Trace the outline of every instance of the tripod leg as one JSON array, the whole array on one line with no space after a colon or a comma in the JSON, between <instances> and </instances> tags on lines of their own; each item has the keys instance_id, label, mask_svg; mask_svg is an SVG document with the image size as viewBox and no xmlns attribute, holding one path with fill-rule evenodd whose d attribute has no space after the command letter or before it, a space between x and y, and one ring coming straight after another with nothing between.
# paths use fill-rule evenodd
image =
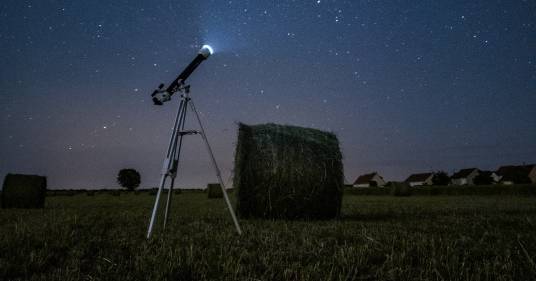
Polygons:
<instances>
[{"instance_id":1,"label":"tripod leg","mask_svg":"<svg viewBox=\"0 0 536 281\"><path fill-rule=\"evenodd\" d=\"M162 175L158 191L156 196L154 205L151 217L148 228L147 235L147 239L150 238L153 230L156 219L160 198L163 189L167 178L170 174L170 168L172 168L173 163L173 159L177 146L177 142L179 134L179 128L183 127L183 124L181 124L183 113L185 111L186 105L182 99L177 113L175 120L172 136L171 136L167 152L167 155L162 168Z\"/></svg>"},{"instance_id":2,"label":"tripod leg","mask_svg":"<svg viewBox=\"0 0 536 281\"><path fill-rule=\"evenodd\" d=\"M172 196L176 175L177 177L178 167L183 140L183 136L180 132L184 130L186 119L187 108L187 104L189 100L188 96L187 98L183 99L181 107L182 107L181 116L180 114L178 129L179 129L178 146L176 141L173 152L173 160L170 170L171 183L168 192L167 200L165 209L164 218L164 222L163 227L165 231L165 229L169 219L169 213L171 209Z\"/></svg>"},{"instance_id":3,"label":"tripod leg","mask_svg":"<svg viewBox=\"0 0 536 281\"><path fill-rule=\"evenodd\" d=\"M207 138L201 120L192 100L190 100L190 105L192 110L195 114L197 120L199 124L201 132L201 135L205 143L207 149L210 155L212 164L215 171L222 190L223 195L229 211L238 234L241 235L242 233L241 229L235 214L229 199L224 183L222 179L220 170L218 166Z\"/></svg>"},{"instance_id":4,"label":"tripod leg","mask_svg":"<svg viewBox=\"0 0 536 281\"><path fill-rule=\"evenodd\" d=\"M175 177L172 177L170 186L168 190L168 194L166 203L163 228L165 231L168 220L168 215L170 211L171 207L171 202L172 198L173 188L175 180Z\"/></svg>"},{"instance_id":5,"label":"tripod leg","mask_svg":"<svg viewBox=\"0 0 536 281\"><path fill-rule=\"evenodd\" d=\"M156 197L155 202L152 213L148 229L147 235L147 239L149 239L152 233L157 212L161 194L162 190L166 180L167 174L163 174L161 179L158 191Z\"/></svg>"}]
</instances>

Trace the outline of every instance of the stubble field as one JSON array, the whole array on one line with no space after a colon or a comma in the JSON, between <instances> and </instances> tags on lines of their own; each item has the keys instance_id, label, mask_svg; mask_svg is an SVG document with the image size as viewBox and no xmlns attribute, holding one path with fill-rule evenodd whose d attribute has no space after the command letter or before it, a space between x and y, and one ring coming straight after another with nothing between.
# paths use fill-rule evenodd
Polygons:
<instances>
[{"instance_id":1,"label":"stubble field","mask_svg":"<svg viewBox=\"0 0 536 281\"><path fill-rule=\"evenodd\" d=\"M237 236L222 199L207 199L206 193L184 192L174 197L171 221L165 234L157 227L154 238L145 240L146 229L154 197L147 194L114 196L103 194L47 197L45 210L0 209L0 280L536 280L536 197L508 196L417 196L405 197L345 195L341 219L328 221L241 220L244 235Z\"/></svg>"}]
</instances>

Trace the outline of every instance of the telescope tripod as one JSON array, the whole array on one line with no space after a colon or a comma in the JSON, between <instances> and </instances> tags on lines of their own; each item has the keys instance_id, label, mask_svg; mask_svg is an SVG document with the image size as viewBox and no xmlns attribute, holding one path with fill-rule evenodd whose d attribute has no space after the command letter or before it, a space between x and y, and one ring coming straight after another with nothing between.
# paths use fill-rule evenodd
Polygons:
<instances>
[{"instance_id":1,"label":"telescope tripod","mask_svg":"<svg viewBox=\"0 0 536 281\"><path fill-rule=\"evenodd\" d=\"M198 113L190 96L190 85L180 87L181 95L181 99L178 111L176 116L172 135L169 144L166 157L163 164L162 170L162 174L151 217L147 233L148 240L151 236L156 219L161 195L168 178L171 180L170 186L168 191L164 216L164 222L163 224L164 230L169 219L173 190L179 162L182 145L184 136L189 135L200 134L204 142L211 159L212 165L216 173L223 195L226 204L238 234L242 233L241 229L228 197L224 183L221 176L220 170L217 164L210 145L206 136L205 131ZM188 106L194 113L199 125L200 130L184 130Z\"/></svg>"}]
</instances>

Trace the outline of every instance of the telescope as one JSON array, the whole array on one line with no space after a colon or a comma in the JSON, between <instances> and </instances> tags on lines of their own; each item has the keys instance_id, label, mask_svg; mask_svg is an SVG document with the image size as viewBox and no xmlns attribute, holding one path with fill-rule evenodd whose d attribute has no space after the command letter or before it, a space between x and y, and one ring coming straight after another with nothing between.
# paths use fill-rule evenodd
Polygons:
<instances>
[{"instance_id":1,"label":"telescope","mask_svg":"<svg viewBox=\"0 0 536 281\"><path fill-rule=\"evenodd\" d=\"M154 105L161 105L165 102L169 101L174 93L178 91L183 89L185 80L190 76L197 67L213 53L212 47L208 45L203 45L194 59L178 76L166 89L164 89L165 85L161 83L159 86L151 95Z\"/></svg>"},{"instance_id":2,"label":"telescope","mask_svg":"<svg viewBox=\"0 0 536 281\"><path fill-rule=\"evenodd\" d=\"M161 196L167 181L170 180L165 208L163 228L165 229L169 219L173 190L178 171L180 155L183 144L183 136L200 134L204 142L208 152L214 169L224 198L238 234L242 233L241 229L228 196L226 190L221 174L208 140L199 114L190 95L190 85L185 84L186 79L194 72L197 67L213 53L213 49L208 45L203 45L194 59L166 89L162 83L152 94L152 99L155 105L160 105L170 100L172 95L176 92L181 92L177 115L176 115L172 133L162 169L160 182L147 232L147 239L151 237L156 220ZM194 112L199 125L199 130L184 130L188 108Z\"/></svg>"}]
</instances>

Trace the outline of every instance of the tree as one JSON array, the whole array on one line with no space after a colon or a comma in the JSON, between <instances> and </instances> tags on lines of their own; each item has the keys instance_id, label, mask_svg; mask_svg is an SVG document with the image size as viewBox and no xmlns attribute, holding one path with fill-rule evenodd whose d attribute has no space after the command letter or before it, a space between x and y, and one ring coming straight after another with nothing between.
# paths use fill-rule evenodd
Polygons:
<instances>
[{"instance_id":1,"label":"tree","mask_svg":"<svg viewBox=\"0 0 536 281\"><path fill-rule=\"evenodd\" d=\"M131 191L135 189L140 185L141 179L139 172L134 169L121 169L118 174L117 178L117 182L123 187Z\"/></svg>"},{"instance_id":2,"label":"tree","mask_svg":"<svg viewBox=\"0 0 536 281\"><path fill-rule=\"evenodd\" d=\"M433 185L437 185L441 186L444 185L448 185L450 182L450 178L446 172L442 171L435 172L432 179Z\"/></svg>"}]
</instances>

